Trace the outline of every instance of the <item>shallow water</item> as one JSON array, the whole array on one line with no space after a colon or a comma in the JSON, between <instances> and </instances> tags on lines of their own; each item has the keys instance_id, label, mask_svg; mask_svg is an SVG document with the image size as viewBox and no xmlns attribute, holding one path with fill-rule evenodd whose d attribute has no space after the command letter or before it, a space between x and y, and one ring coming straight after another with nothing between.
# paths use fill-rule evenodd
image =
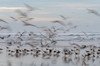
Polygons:
<instances>
[{"instance_id":1,"label":"shallow water","mask_svg":"<svg viewBox=\"0 0 100 66\"><path fill-rule=\"evenodd\" d=\"M49 56L44 57L43 58L41 54L37 56L35 56L29 52L28 54L24 55L13 55L15 54L9 55L9 53L5 51L7 50L3 50L1 54L0 55L0 66L64 66L68 65L69 66L99 66L100 64L100 58L97 58L97 57L96 53L95 56L96 56L94 60L93 61L92 56L89 58L85 59L85 61L83 64L82 54L86 53L85 52L85 50L89 50L89 48L85 48L87 49L81 49L81 51L80 55L76 55L74 54L71 56L69 55L65 57L62 52L58 55L60 56L53 56L53 55L49 57ZM64 47L62 46L56 45L60 47L49 47L52 48L56 48L54 49L58 50L62 51ZM13 46L9 49L14 49L14 46ZM28 49L32 47L23 47ZM73 47L67 47L66 48L70 49ZM5 46L3 46L1 47L5 49ZM43 49L41 47L38 49Z\"/></svg>"},{"instance_id":2,"label":"shallow water","mask_svg":"<svg viewBox=\"0 0 100 66\"><path fill-rule=\"evenodd\" d=\"M96 52L94 52L95 57L93 58L91 54L91 56L84 59L83 57L82 59L82 55L86 52L84 51L89 50L91 49L89 47L84 49L80 49L80 54L78 55L72 54L72 56L70 55L65 56L62 51L63 51L64 48L70 49L72 48L73 50L73 46L70 44L75 43L76 43L80 45L81 47L81 45L85 45L89 46L90 45L94 45L98 47L100 46L99 42L99 38L97 41L97 39L99 36L96 37L96 34L95 36L93 35L88 38L85 39L90 39L88 40L84 40L80 41L79 39L77 40L75 36L77 35L72 36L74 35L70 36L72 35L69 35L65 36L60 36L60 38L55 39L58 40L57 44L53 46L49 47L52 48L53 48L57 50L59 50L62 52L58 55L60 56L49 56L43 57L41 53L39 54L41 55L35 56L32 54L30 52L24 55L22 54L19 55L18 53L18 55L13 53L12 54L8 54L10 53L6 51L6 46L7 46L5 41L9 40L8 39L2 40L1 41L0 45L1 44L0 48L4 49L2 50L0 50L0 66L99 66L100 64L100 57L98 59L97 56L100 56L96 54ZM17 45L12 45L14 46L10 46L11 51L12 50L15 50L16 46ZM30 49L33 47L28 46L24 46L20 48L25 48ZM42 47L39 47L41 46L37 44L37 46L41 51ZM96 40L90 40L91 39L89 38L94 38L94 36ZM61 40L61 39L65 39L66 40ZM70 38L67 37L71 36L70 37ZM46 47L42 48L45 49L45 48ZM94 50L97 51L97 49Z\"/></svg>"}]
</instances>

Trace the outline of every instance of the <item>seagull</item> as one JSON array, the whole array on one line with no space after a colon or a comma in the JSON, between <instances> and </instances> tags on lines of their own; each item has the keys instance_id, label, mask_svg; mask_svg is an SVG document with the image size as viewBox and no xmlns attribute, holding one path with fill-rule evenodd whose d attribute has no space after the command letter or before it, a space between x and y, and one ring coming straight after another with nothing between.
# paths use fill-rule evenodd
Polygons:
<instances>
[{"instance_id":1,"label":"seagull","mask_svg":"<svg viewBox=\"0 0 100 66\"><path fill-rule=\"evenodd\" d=\"M87 38L88 38L88 34L84 32L83 32Z\"/></svg>"},{"instance_id":2,"label":"seagull","mask_svg":"<svg viewBox=\"0 0 100 66\"><path fill-rule=\"evenodd\" d=\"M12 35L8 34L10 35L7 35L7 39L8 38Z\"/></svg>"},{"instance_id":3,"label":"seagull","mask_svg":"<svg viewBox=\"0 0 100 66\"><path fill-rule=\"evenodd\" d=\"M54 31L48 28L46 28L42 30L45 31L49 33L49 37L52 36L56 35L55 34L54 32L56 31L52 32Z\"/></svg>"},{"instance_id":4,"label":"seagull","mask_svg":"<svg viewBox=\"0 0 100 66\"><path fill-rule=\"evenodd\" d=\"M71 43L71 45L75 45L80 48L80 45L76 43Z\"/></svg>"},{"instance_id":5,"label":"seagull","mask_svg":"<svg viewBox=\"0 0 100 66\"><path fill-rule=\"evenodd\" d=\"M17 38L22 41L24 40L20 37Z\"/></svg>"},{"instance_id":6,"label":"seagull","mask_svg":"<svg viewBox=\"0 0 100 66\"><path fill-rule=\"evenodd\" d=\"M19 21L17 19L11 16L9 17L15 21Z\"/></svg>"},{"instance_id":7,"label":"seagull","mask_svg":"<svg viewBox=\"0 0 100 66\"><path fill-rule=\"evenodd\" d=\"M77 27L78 26L74 25L73 25L71 22L67 24L70 26L70 29L73 29Z\"/></svg>"},{"instance_id":8,"label":"seagull","mask_svg":"<svg viewBox=\"0 0 100 66\"><path fill-rule=\"evenodd\" d=\"M32 47L34 47L36 46L32 43L33 44L27 43L25 44L28 45Z\"/></svg>"},{"instance_id":9,"label":"seagull","mask_svg":"<svg viewBox=\"0 0 100 66\"><path fill-rule=\"evenodd\" d=\"M85 39L79 35L77 36L79 37L81 41Z\"/></svg>"},{"instance_id":10,"label":"seagull","mask_svg":"<svg viewBox=\"0 0 100 66\"><path fill-rule=\"evenodd\" d=\"M32 34L34 36L39 36L33 32L30 32L30 34Z\"/></svg>"},{"instance_id":11,"label":"seagull","mask_svg":"<svg viewBox=\"0 0 100 66\"><path fill-rule=\"evenodd\" d=\"M90 9L86 9L90 12L88 13L94 14L98 16L100 16L100 12L99 14L97 11Z\"/></svg>"},{"instance_id":12,"label":"seagull","mask_svg":"<svg viewBox=\"0 0 100 66\"><path fill-rule=\"evenodd\" d=\"M62 15L59 16L64 20L67 20L69 17L68 18Z\"/></svg>"},{"instance_id":13,"label":"seagull","mask_svg":"<svg viewBox=\"0 0 100 66\"><path fill-rule=\"evenodd\" d=\"M0 19L0 22L9 23L5 21L6 20Z\"/></svg>"},{"instance_id":14,"label":"seagull","mask_svg":"<svg viewBox=\"0 0 100 66\"><path fill-rule=\"evenodd\" d=\"M23 36L24 32L25 33L25 31L21 33L20 36L20 37Z\"/></svg>"},{"instance_id":15,"label":"seagull","mask_svg":"<svg viewBox=\"0 0 100 66\"><path fill-rule=\"evenodd\" d=\"M33 7L29 5L24 3L25 6L27 7L28 11L32 11L36 9L37 8L33 8Z\"/></svg>"},{"instance_id":16,"label":"seagull","mask_svg":"<svg viewBox=\"0 0 100 66\"><path fill-rule=\"evenodd\" d=\"M55 26L50 27L54 30L52 31L55 32L58 30L55 28Z\"/></svg>"},{"instance_id":17,"label":"seagull","mask_svg":"<svg viewBox=\"0 0 100 66\"><path fill-rule=\"evenodd\" d=\"M40 33L41 35L42 36L43 36L45 40L48 40L53 41L51 39L44 35Z\"/></svg>"},{"instance_id":18,"label":"seagull","mask_svg":"<svg viewBox=\"0 0 100 66\"><path fill-rule=\"evenodd\" d=\"M54 23L58 23L64 26L65 26L64 22L63 22L59 20L51 21Z\"/></svg>"},{"instance_id":19,"label":"seagull","mask_svg":"<svg viewBox=\"0 0 100 66\"><path fill-rule=\"evenodd\" d=\"M38 28L40 28L35 25L28 23L24 21L21 22L23 22L25 26L32 26Z\"/></svg>"},{"instance_id":20,"label":"seagull","mask_svg":"<svg viewBox=\"0 0 100 66\"><path fill-rule=\"evenodd\" d=\"M78 28L76 27L78 26L74 25L70 27L71 29Z\"/></svg>"},{"instance_id":21,"label":"seagull","mask_svg":"<svg viewBox=\"0 0 100 66\"><path fill-rule=\"evenodd\" d=\"M4 27L0 26L0 30L5 30L3 29L9 30L9 27Z\"/></svg>"},{"instance_id":22,"label":"seagull","mask_svg":"<svg viewBox=\"0 0 100 66\"><path fill-rule=\"evenodd\" d=\"M16 10L16 11L21 17L19 18L26 18L28 16L27 13L23 12L20 10Z\"/></svg>"},{"instance_id":23,"label":"seagull","mask_svg":"<svg viewBox=\"0 0 100 66\"><path fill-rule=\"evenodd\" d=\"M33 20L35 18L27 18L25 21Z\"/></svg>"}]
</instances>

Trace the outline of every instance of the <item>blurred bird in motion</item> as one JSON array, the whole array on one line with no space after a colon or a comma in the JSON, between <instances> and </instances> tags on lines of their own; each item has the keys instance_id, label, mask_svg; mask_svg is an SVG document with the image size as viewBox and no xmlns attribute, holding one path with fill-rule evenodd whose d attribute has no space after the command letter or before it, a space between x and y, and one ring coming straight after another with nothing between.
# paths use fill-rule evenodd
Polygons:
<instances>
[{"instance_id":1,"label":"blurred bird in motion","mask_svg":"<svg viewBox=\"0 0 100 66\"><path fill-rule=\"evenodd\" d=\"M68 25L70 26L70 30L71 29L77 28L77 25L72 24L74 23L69 22Z\"/></svg>"},{"instance_id":2,"label":"blurred bird in motion","mask_svg":"<svg viewBox=\"0 0 100 66\"><path fill-rule=\"evenodd\" d=\"M19 20L11 16L9 17L15 21L17 21Z\"/></svg>"},{"instance_id":3,"label":"blurred bird in motion","mask_svg":"<svg viewBox=\"0 0 100 66\"><path fill-rule=\"evenodd\" d=\"M89 37L87 33L83 32L86 37L88 38Z\"/></svg>"},{"instance_id":4,"label":"blurred bird in motion","mask_svg":"<svg viewBox=\"0 0 100 66\"><path fill-rule=\"evenodd\" d=\"M33 18L26 18L25 22L26 21L29 21L35 19Z\"/></svg>"},{"instance_id":5,"label":"blurred bird in motion","mask_svg":"<svg viewBox=\"0 0 100 66\"><path fill-rule=\"evenodd\" d=\"M5 29L9 31L12 30L8 27L4 27L0 26L0 30L5 30Z\"/></svg>"},{"instance_id":6,"label":"blurred bird in motion","mask_svg":"<svg viewBox=\"0 0 100 66\"><path fill-rule=\"evenodd\" d=\"M18 10L14 11L20 15L20 18L26 18L28 16L27 13L23 12L20 10Z\"/></svg>"},{"instance_id":7,"label":"blurred bird in motion","mask_svg":"<svg viewBox=\"0 0 100 66\"><path fill-rule=\"evenodd\" d=\"M34 8L31 6L25 3L24 4L26 7L28 11L33 11L37 9L35 8Z\"/></svg>"},{"instance_id":8,"label":"blurred bird in motion","mask_svg":"<svg viewBox=\"0 0 100 66\"><path fill-rule=\"evenodd\" d=\"M22 21L24 24L24 26L32 26L38 28L40 28L35 25L28 23L24 21Z\"/></svg>"},{"instance_id":9,"label":"blurred bird in motion","mask_svg":"<svg viewBox=\"0 0 100 66\"><path fill-rule=\"evenodd\" d=\"M65 23L59 20L54 20L56 21L52 21L52 23L58 23L64 26L66 26Z\"/></svg>"},{"instance_id":10,"label":"blurred bird in motion","mask_svg":"<svg viewBox=\"0 0 100 66\"><path fill-rule=\"evenodd\" d=\"M66 17L62 15L59 16L64 20L70 19L68 18L70 17Z\"/></svg>"},{"instance_id":11,"label":"blurred bird in motion","mask_svg":"<svg viewBox=\"0 0 100 66\"><path fill-rule=\"evenodd\" d=\"M5 21L6 20L0 19L0 22L9 23Z\"/></svg>"},{"instance_id":12,"label":"blurred bird in motion","mask_svg":"<svg viewBox=\"0 0 100 66\"><path fill-rule=\"evenodd\" d=\"M88 9L86 9L90 12L88 13L94 14L98 16L100 16L100 15L96 10Z\"/></svg>"}]
</instances>

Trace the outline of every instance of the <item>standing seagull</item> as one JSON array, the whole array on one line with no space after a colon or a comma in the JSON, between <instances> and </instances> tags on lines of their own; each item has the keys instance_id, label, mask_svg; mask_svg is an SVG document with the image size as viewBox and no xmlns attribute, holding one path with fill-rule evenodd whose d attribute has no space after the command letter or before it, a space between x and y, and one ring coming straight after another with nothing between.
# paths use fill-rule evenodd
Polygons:
<instances>
[{"instance_id":1,"label":"standing seagull","mask_svg":"<svg viewBox=\"0 0 100 66\"><path fill-rule=\"evenodd\" d=\"M97 11L90 9L86 9L90 12L88 13L94 14L98 16L100 16L100 15Z\"/></svg>"}]
</instances>

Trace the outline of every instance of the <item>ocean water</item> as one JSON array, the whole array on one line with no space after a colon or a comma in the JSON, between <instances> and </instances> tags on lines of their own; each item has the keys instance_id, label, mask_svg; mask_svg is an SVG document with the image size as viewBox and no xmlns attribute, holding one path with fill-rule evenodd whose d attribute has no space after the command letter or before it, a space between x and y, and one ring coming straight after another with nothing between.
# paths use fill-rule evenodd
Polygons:
<instances>
[{"instance_id":1,"label":"ocean water","mask_svg":"<svg viewBox=\"0 0 100 66\"><path fill-rule=\"evenodd\" d=\"M28 43L33 44L37 47L34 47L34 48L38 47L41 50L46 48L48 47L40 47L41 43L40 44L41 35L40 37L39 33L37 37L31 36L27 36L27 34L26 34L21 37L24 40L22 41L19 39L17 38L19 37L14 35L16 34L12 34L8 39L7 36L9 34L1 35L0 36L2 37L4 36L5 38L4 39L0 39L0 48L4 49L2 50L0 50L0 66L99 66L100 64L100 60L99 55L96 54L96 50L97 52L98 48L95 49L95 54L94 52L95 57L90 56L90 58L83 59L82 54L83 56L86 50L90 51L90 48L89 47L85 49L80 49L80 53L79 55L75 55L75 54L65 56L62 51L63 51L64 48L66 48L70 50L71 48L72 50L74 45L71 44L78 44L79 46L86 45L88 46L93 45L97 47L98 47L100 46L100 33L87 33L88 37L84 34L82 33L73 33L67 34L59 33L61 34L57 34L54 38L53 36L53 40L57 41L58 42L54 45L50 45L49 49L50 48L52 48L56 50L60 50L62 52L58 55L60 56L49 56L43 57L41 53L39 54L41 55L35 56L29 52L25 55L21 54L19 55L13 54L15 53L10 54L10 53L6 51L6 47L8 46L7 43L7 42L11 41L13 42L14 39L14 41L18 41L18 43L16 42L16 43L12 43L11 47L10 45L9 47L11 50L15 50L17 45L22 44L23 46L22 45L21 49L25 48L27 49L31 49L32 47L28 45ZM38 40L34 43L29 40L33 39Z\"/></svg>"}]
</instances>

